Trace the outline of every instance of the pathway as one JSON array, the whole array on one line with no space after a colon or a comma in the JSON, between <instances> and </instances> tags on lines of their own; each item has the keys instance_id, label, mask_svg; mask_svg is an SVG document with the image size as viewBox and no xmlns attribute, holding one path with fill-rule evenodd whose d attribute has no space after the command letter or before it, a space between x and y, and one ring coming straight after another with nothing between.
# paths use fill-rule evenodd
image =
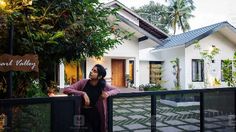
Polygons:
<instances>
[{"instance_id":1,"label":"pathway","mask_svg":"<svg viewBox=\"0 0 236 132\"><path fill-rule=\"evenodd\" d=\"M151 127L150 118L151 120L150 113L150 98L146 97L142 97L138 98L118 98L114 99L113 112L113 132L150 132ZM191 131L200 131L200 117L199 106L177 107L172 107L162 104L158 100L157 109L157 117L156 115L157 120L156 124L158 132L170 132ZM230 113L224 113L214 110L209 109L205 111L205 121L206 119L205 127L207 132L234 132L235 128L234 129L235 124L230 123L228 120L229 116L226 116Z\"/></svg>"}]
</instances>

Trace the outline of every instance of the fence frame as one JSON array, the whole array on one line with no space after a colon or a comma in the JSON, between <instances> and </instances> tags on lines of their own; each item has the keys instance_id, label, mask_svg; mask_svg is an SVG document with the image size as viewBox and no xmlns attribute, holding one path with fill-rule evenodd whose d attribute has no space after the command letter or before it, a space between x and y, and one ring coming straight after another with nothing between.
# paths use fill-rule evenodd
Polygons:
<instances>
[{"instance_id":1,"label":"fence frame","mask_svg":"<svg viewBox=\"0 0 236 132\"><path fill-rule=\"evenodd\" d=\"M111 132L113 131L113 99L118 98L126 97L130 98L135 97L142 97L147 96L151 97L151 117L155 117L155 118L151 118L151 132L155 132L156 131L156 109L157 107L156 96L166 95L175 94L199 94L200 96L200 131L203 132L205 127L204 126L204 95L205 93L214 92L218 92L216 91L223 92L230 91L234 92L234 100L236 100L236 91L236 87L230 87L225 88L211 88L199 89L183 90L165 91L155 91L149 92L151 91L146 92L142 92L124 93L120 93L114 96L109 97L108 100L108 131ZM236 101L234 103L234 114L236 114ZM236 126L235 128L235 132L236 132Z\"/></svg>"},{"instance_id":2,"label":"fence frame","mask_svg":"<svg viewBox=\"0 0 236 132\"><path fill-rule=\"evenodd\" d=\"M69 131L77 132L79 131L77 127L79 126L74 126L74 115L79 115L79 109L81 106L81 97L79 96L68 96L66 97L54 97L26 98L18 98L4 99L0 99L0 107L3 107L8 109L7 112L8 119L6 128L7 130L7 132L11 132L12 131L11 127L12 123L11 124L12 118L12 114L10 109L15 106L24 105L29 105L46 104L50 104L51 108L50 114L51 116L50 118L51 122L50 131L53 132L63 132L66 128L71 127L68 129L72 129ZM64 106L70 106L68 107L62 107Z\"/></svg>"}]
</instances>

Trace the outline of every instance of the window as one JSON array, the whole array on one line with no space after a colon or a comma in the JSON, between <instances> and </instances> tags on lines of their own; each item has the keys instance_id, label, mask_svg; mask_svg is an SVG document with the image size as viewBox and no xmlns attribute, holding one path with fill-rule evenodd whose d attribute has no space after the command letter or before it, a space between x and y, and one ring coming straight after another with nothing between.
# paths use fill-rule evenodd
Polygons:
<instances>
[{"instance_id":1,"label":"window","mask_svg":"<svg viewBox=\"0 0 236 132\"><path fill-rule=\"evenodd\" d=\"M135 61L131 60L129 62L129 79L132 85L134 82L134 62Z\"/></svg>"},{"instance_id":2,"label":"window","mask_svg":"<svg viewBox=\"0 0 236 132\"><path fill-rule=\"evenodd\" d=\"M192 81L195 82L203 82L204 78L204 60L198 59L193 59L192 62Z\"/></svg>"},{"instance_id":3,"label":"window","mask_svg":"<svg viewBox=\"0 0 236 132\"><path fill-rule=\"evenodd\" d=\"M150 82L151 84L155 84L160 85L161 84L161 80L162 68L161 62L154 61L150 61L149 63L150 67Z\"/></svg>"},{"instance_id":4,"label":"window","mask_svg":"<svg viewBox=\"0 0 236 132\"><path fill-rule=\"evenodd\" d=\"M229 79L227 80L232 79L232 60L221 60L221 81L225 81L226 78ZM225 79L224 76L226 77Z\"/></svg>"},{"instance_id":5,"label":"window","mask_svg":"<svg viewBox=\"0 0 236 132\"><path fill-rule=\"evenodd\" d=\"M65 64L65 84L69 84L70 85L84 78L85 78L85 72L86 74L85 69L85 61L72 61L74 62L66 63Z\"/></svg>"}]
</instances>

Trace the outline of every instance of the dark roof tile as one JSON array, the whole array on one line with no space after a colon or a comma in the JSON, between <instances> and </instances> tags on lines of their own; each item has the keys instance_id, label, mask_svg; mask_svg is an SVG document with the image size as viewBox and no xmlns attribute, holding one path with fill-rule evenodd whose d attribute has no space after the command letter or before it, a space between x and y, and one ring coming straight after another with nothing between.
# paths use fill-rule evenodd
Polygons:
<instances>
[{"instance_id":1,"label":"dark roof tile","mask_svg":"<svg viewBox=\"0 0 236 132\"><path fill-rule=\"evenodd\" d=\"M187 46L193 43L194 42L199 40L217 31L223 27L228 26L233 27L228 22L224 21L225 22L222 22L211 25L197 29L187 32L181 34L175 35L169 37L164 40L163 39L163 44L160 46L156 47L156 50L161 49L170 48L180 46Z\"/></svg>"}]
</instances>

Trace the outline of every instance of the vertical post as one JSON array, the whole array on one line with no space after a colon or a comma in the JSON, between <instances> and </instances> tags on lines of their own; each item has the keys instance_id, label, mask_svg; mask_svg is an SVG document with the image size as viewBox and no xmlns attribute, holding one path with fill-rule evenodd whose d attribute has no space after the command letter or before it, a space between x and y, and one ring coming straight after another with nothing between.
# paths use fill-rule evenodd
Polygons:
<instances>
[{"instance_id":1,"label":"vertical post","mask_svg":"<svg viewBox=\"0 0 236 132\"><path fill-rule=\"evenodd\" d=\"M234 90L234 119L235 125L236 125L236 122L235 123L236 118L236 90ZM234 126L235 130L235 132L236 132L236 126L235 126Z\"/></svg>"},{"instance_id":2,"label":"vertical post","mask_svg":"<svg viewBox=\"0 0 236 132\"><path fill-rule=\"evenodd\" d=\"M13 81L13 72L11 71L8 72L7 88L7 98L12 98ZM9 48L8 46L9 54L11 54L12 56L13 52L13 46L14 28L13 23L10 24L9 33L9 46L8 44ZM7 111L7 130L8 128L7 132L12 132L12 116L11 105L10 105Z\"/></svg>"},{"instance_id":3,"label":"vertical post","mask_svg":"<svg viewBox=\"0 0 236 132\"><path fill-rule=\"evenodd\" d=\"M7 93L7 97L10 98L12 97L12 93L13 83L13 78L12 80L13 73L14 72L10 71L8 73L8 80L7 84L8 82L7 87L8 85ZM10 25L9 34L9 48L8 46L9 54L11 54L12 56L13 52L13 42L14 32L14 28L13 24Z\"/></svg>"},{"instance_id":4,"label":"vertical post","mask_svg":"<svg viewBox=\"0 0 236 132\"><path fill-rule=\"evenodd\" d=\"M205 117L204 112L204 94L202 90L200 93L200 131L203 132L204 130L204 115Z\"/></svg>"},{"instance_id":5,"label":"vertical post","mask_svg":"<svg viewBox=\"0 0 236 132\"><path fill-rule=\"evenodd\" d=\"M113 130L113 98L111 97L109 97L107 103L108 107L107 105L108 109L108 132L112 132Z\"/></svg>"},{"instance_id":6,"label":"vertical post","mask_svg":"<svg viewBox=\"0 0 236 132\"><path fill-rule=\"evenodd\" d=\"M156 132L156 95L151 95L151 132Z\"/></svg>"}]
</instances>

